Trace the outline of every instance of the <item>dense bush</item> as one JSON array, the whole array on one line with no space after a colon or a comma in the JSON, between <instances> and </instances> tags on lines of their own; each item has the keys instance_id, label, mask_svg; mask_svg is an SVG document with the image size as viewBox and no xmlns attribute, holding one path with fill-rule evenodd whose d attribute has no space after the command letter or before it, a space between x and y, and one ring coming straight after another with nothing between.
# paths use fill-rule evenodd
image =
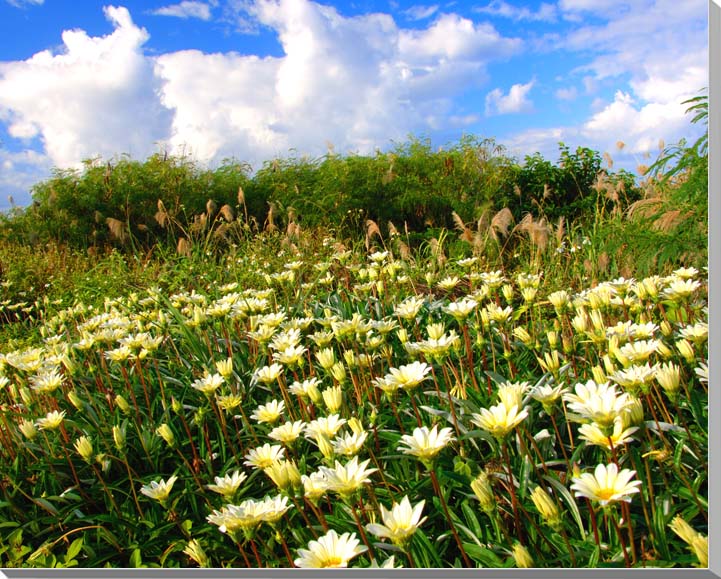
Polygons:
<instances>
[{"instance_id":1,"label":"dense bush","mask_svg":"<svg viewBox=\"0 0 721 579\"><path fill-rule=\"evenodd\" d=\"M231 230L241 232L293 225L331 228L341 235L356 235L372 220L385 230L390 222L407 231L421 232L429 228L452 228L457 219L471 223L507 207L518 223L527 212L544 218L590 219L600 204L627 204L638 197L631 174L602 171L598 153L581 147L573 154L563 144L557 166L535 154L520 165L492 140L467 137L447 147L434 150L429 140L411 139L387 152L377 151L374 156L328 154L320 158L295 157L269 160L251 177L250 166L231 160L214 169L203 168L188 158L156 154L142 162L123 157L114 161L88 160L82 170L56 170L53 177L34 186L32 207L4 216L4 236L30 243L59 241L78 248L109 245L148 248L161 244L173 247L182 239L207 239L211 234L228 239Z\"/></svg>"}]
</instances>

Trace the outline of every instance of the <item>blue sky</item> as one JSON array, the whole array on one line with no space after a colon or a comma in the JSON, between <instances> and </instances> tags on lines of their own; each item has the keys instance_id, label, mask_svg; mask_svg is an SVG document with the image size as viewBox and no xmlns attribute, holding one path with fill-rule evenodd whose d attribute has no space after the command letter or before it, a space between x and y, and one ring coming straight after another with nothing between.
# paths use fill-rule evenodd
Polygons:
<instances>
[{"instance_id":1,"label":"blue sky","mask_svg":"<svg viewBox=\"0 0 721 579\"><path fill-rule=\"evenodd\" d=\"M457 142L465 134L494 138L519 160L538 151L552 162L558 160L558 143L588 147L610 155L616 168L632 170L657 158L660 141L669 144L699 136L701 128L691 126L682 101L697 95L708 83L708 4L706 0L632 0L464 1L350 0L322 3L305 0L126 1L110 4L93 0L0 0L0 208L7 207L10 194L20 206L29 203L31 185L49 176L53 167L78 167L83 159L99 156L107 160L126 153L138 160L160 150L189 153L211 167L230 157L259 166L266 160L295 153L319 156L329 151L366 154L406 141L410 135L431 139L435 147Z\"/></svg>"}]
</instances>

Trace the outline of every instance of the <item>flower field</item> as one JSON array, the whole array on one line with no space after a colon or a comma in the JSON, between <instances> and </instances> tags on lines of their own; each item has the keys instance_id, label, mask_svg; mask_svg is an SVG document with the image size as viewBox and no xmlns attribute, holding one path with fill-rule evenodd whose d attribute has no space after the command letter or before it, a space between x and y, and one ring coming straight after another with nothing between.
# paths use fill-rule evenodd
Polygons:
<instances>
[{"instance_id":1,"label":"flower field","mask_svg":"<svg viewBox=\"0 0 721 579\"><path fill-rule=\"evenodd\" d=\"M198 275L193 288L172 293L151 287L97 306L81 303L56 311L40 311L40 338L0 356L1 443L0 566L80 567L594 567L707 566L708 435L707 284L704 273L690 267L640 279L611 279L586 287L558 288L544 271L510 273L486 268L478 257L419 262L384 251L350 251L327 238L321 252L272 261L251 253L225 266L245 273L227 284Z\"/></svg>"}]
</instances>

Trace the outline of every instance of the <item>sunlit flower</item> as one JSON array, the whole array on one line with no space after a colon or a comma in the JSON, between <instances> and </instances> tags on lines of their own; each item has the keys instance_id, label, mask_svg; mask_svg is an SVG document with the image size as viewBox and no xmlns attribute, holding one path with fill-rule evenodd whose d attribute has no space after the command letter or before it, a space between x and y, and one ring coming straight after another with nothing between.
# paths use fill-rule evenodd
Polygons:
<instances>
[{"instance_id":1,"label":"sunlit flower","mask_svg":"<svg viewBox=\"0 0 721 579\"><path fill-rule=\"evenodd\" d=\"M277 400L273 400L263 405L258 406L251 415L250 417L260 423L267 423L272 425L280 419L285 409L285 402Z\"/></svg>"},{"instance_id":2,"label":"sunlit flower","mask_svg":"<svg viewBox=\"0 0 721 579\"><path fill-rule=\"evenodd\" d=\"M668 525L683 541L687 543L690 549L696 556L699 561L699 567L708 567L708 538L695 530L679 515L676 515Z\"/></svg>"},{"instance_id":3,"label":"sunlit flower","mask_svg":"<svg viewBox=\"0 0 721 579\"><path fill-rule=\"evenodd\" d=\"M285 449L279 445L271 445L267 443L262 446L251 450L244 458L248 459L243 464L256 468L263 469L268 467L275 461L280 460L284 457Z\"/></svg>"},{"instance_id":4,"label":"sunlit flower","mask_svg":"<svg viewBox=\"0 0 721 579\"><path fill-rule=\"evenodd\" d=\"M674 279L662 292L662 296L665 298L676 301L682 301L688 298L693 294L695 290L699 288L701 284L698 280L684 279Z\"/></svg>"},{"instance_id":5,"label":"sunlit flower","mask_svg":"<svg viewBox=\"0 0 721 579\"><path fill-rule=\"evenodd\" d=\"M424 299L417 296L411 296L395 306L394 314L402 319L411 320L415 319L417 315L424 303Z\"/></svg>"},{"instance_id":6,"label":"sunlit flower","mask_svg":"<svg viewBox=\"0 0 721 579\"><path fill-rule=\"evenodd\" d=\"M622 370L619 370L608 376L609 379L615 382L627 390L633 392L641 387L644 392L648 390L647 386L654 378L657 374L658 367L655 363L652 367L647 363L643 365L636 365L630 366Z\"/></svg>"},{"instance_id":7,"label":"sunlit flower","mask_svg":"<svg viewBox=\"0 0 721 579\"><path fill-rule=\"evenodd\" d=\"M544 521L547 524L552 528L557 530L561 524L561 514L557 505L546 491L542 487L538 486L531 492L531 498Z\"/></svg>"},{"instance_id":8,"label":"sunlit flower","mask_svg":"<svg viewBox=\"0 0 721 579\"><path fill-rule=\"evenodd\" d=\"M214 393L224 382L224 378L220 374L216 373L214 374L207 374L203 377L196 380L190 385L195 389L207 395Z\"/></svg>"},{"instance_id":9,"label":"sunlit flower","mask_svg":"<svg viewBox=\"0 0 721 579\"><path fill-rule=\"evenodd\" d=\"M638 429L638 427L630 427L624 428L624 422L621 417L617 417L614 421L613 431L609 434L606 430L593 423L583 424L579 429L580 438L592 445L601 446L609 450L611 450L633 440L633 435Z\"/></svg>"},{"instance_id":10,"label":"sunlit flower","mask_svg":"<svg viewBox=\"0 0 721 579\"><path fill-rule=\"evenodd\" d=\"M452 435L452 430L450 427L442 428L439 432L437 424L431 429L425 426L414 428L412 435L405 435L401 436L400 444L405 445L405 447L400 446L398 447L401 452L418 457L421 461L430 461L436 457L439 452L455 439Z\"/></svg>"},{"instance_id":11,"label":"sunlit flower","mask_svg":"<svg viewBox=\"0 0 721 579\"><path fill-rule=\"evenodd\" d=\"M492 486L486 472L481 472L470 484L471 488L478 499L482 510L487 513L490 513L494 511L496 507L496 501Z\"/></svg>"},{"instance_id":12,"label":"sunlit flower","mask_svg":"<svg viewBox=\"0 0 721 579\"><path fill-rule=\"evenodd\" d=\"M289 388L290 392L301 398L310 398L311 401L316 404L320 402L321 396L318 386L320 384L320 380L316 377L312 377L304 380L302 382L294 381Z\"/></svg>"},{"instance_id":13,"label":"sunlit flower","mask_svg":"<svg viewBox=\"0 0 721 579\"><path fill-rule=\"evenodd\" d=\"M33 440L37 435L38 431L34 422L24 419L22 419L18 426L24 437L29 440Z\"/></svg>"},{"instance_id":14,"label":"sunlit flower","mask_svg":"<svg viewBox=\"0 0 721 579\"><path fill-rule=\"evenodd\" d=\"M533 559L527 549L520 542L516 542L513 547L512 551L512 555L516 564L517 568L534 568L534 563Z\"/></svg>"},{"instance_id":15,"label":"sunlit flower","mask_svg":"<svg viewBox=\"0 0 721 579\"><path fill-rule=\"evenodd\" d=\"M255 373L255 379L259 382L264 384L268 384L276 381L283 372L283 365L274 362L271 366L265 366L259 369Z\"/></svg>"},{"instance_id":16,"label":"sunlit flower","mask_svg":"<svg viewBox=\"0 0 721 579\"><path fill-rule=\"evenodd\" d=\"M198 564L201 568L210 567L210 562L207 555L200 544L196 539L191 539L183 550L185 554Z\"/></svg>"},{"instance_id":17,"label":"sunlit flower","mask_svg":"<svg viewBox=\"0 0 721 579\"><path fill-rule=\"evenodd\" d=\"M83 458L83 460L89 464L92 462L94 452L92 444L90 440L87 436L81 436L75 441L74 446L79 455Z\"/></svg>"},{"instance_id":18,"label":"sunlit flower","mask_svg":"<svg viewBox=\"0 0 721 579\"><path fill-rule=\"evenodd\" d=\"M219 407L227 412L230 412L242 404L243 398L240 394L230 394L226 395L221 395L216 398L216 402Z\"/></svg>"},{"instance_id":19,"label":"sunlit flower","mask_svg":"<svg viewBox=\"0 0 721 579\"><path fill-rule=\"evenodd\" d=\"M530 396L542 404L547 413L551 412L555 403L564 394L568 392L567 387L561 384L555 386L545 384L536 386L530 391Z\"/></svg>"},{"instance_id":20,"label":"sunlit flower","mask_svg":"<svg viewBox=\"0 0 721 579\"><path fill-rule=\"evenodd\" d=\"M345 533L339 536L334 530L330 530L327 534L309 542L308 549L298 549L298 557L294 562L297 567L304 568L345 568L351 559L367 550L366 546L361 546L359 540L354 533Z\"/></svg>"},{"instance_id":21,"label":"sunlit flower","mask_svg":"<svg viewBox=\"0 0 721 579\"><path fill-rule=\"evenodd\" d=\"M358 461L358 457L353 457L345 466L338 461L335 461L335 468L330 468L323 466L319 467L319 471L323 473L326 483L327 489L344 497L348 497L358 490L364 484L370 483L369 475L377 471L374 467L370 469L366 468L370 460L366 460L360 463Z\"/></svg>"},{"instance_id":22,"label":"sunlit flower","mask_svg":"<svg viewBox=\"0 0 721 579\"><path fill-rule=\"evenodd\" d=\"M302 434L306 424L302 421L298 421L290 422L290 421L274 428L274 429L269 432L268 436L273 439L286 444L291 444Z\"/></svg>"},{"instance_id":23,"label":"sunlit flower","mask_svg":"<svg viewBox=\"0 0 721 579\"><path fill-rule=\"evenodd\" d=\"M407 390L411 390L427 378L432 369L428 364L416 361L410 364L401 366L398 368L391 368L385 378L389 382L393 381L401 388Z\"/></svg>"},{"instance_id":24,"label":"sunlit flower","mask_svg":"<svg viewBox=\"0 0 721 579\"><path fill-rule=\"evenodd\" d=\"M640 481L630 481L637 473L632 470L624 469L620 471L614 462L608 465L600 464L596 467L594 474L584 473L574 479L570 489L575 490L577 496L585 497L600 504L602 506L606 506L614 502L621 501L630 502L632 494L639 492Z\"/></svg>"},{"instance_id":25,"label":"sunlit flower","mask_svg":"<svg viewBox=\"0 0 721 579\"><path fill-rule=\"evenodd\" d=\"M246 537L250 537L255 529L262 523L267 512L267 505L262 501L257 501L252 499L248 499L239 505L227 505L222 507L220 511L214 510L212 514L207 517L208 522L219 526L219 532L233 534L240 530L244 532Z\"/></svg>"},{"instance_id":26,"label":"sunlit flower","mask_svg":"<svg viewBox=\"0 0 721 579\"><path fill-rule=\"evenodd\" d=\"M708 338L709 331L708 324L704 322L699 322L691 326L687 326L681 329L679 333L684 338L693 342L697 345L703 344Z\"/></svg>"},{"instance_id":27,"label":"sunlit flower","mask_svg":"<svg viewBox=\"0 0 721 579\"><path fill-rule=\"evenodd\" d=\"M318 362L324 370L329 371L332 366L336 363L335 353L332 348L325 348L316 352L315 356Z\"/></svg>"},{"instance_id":28,"label":"sunlit flower","mask_svg":"<svg viewBox=\"0 0 721 579\"><path fill-rule=\"evenodd\" d=\"M322 393L322 397L327 410L332 413L336 413L341 409L343 398L341 386L333 386L325 389Z\"/></svg>"},{"instance_id":29,"label":"sunlit flower","mask_svg":"<svg viewBox=\"0 0 721 579\"><path fill-rule=\"evenodd\" d=\"M618 394L615 386L607 382L596 384L592 379L585 384L579 383L575 386L575 394L564 394L564 400L568 402L568 407L583 417L604 427L611 426L617 417L625 412L630 399L627 393Z\"/></svg>"},{"instance_id":30,"label":"sunlit flower","mask_svg":"<svg viewBox=\"0 0 721 579\"><path fill-rule=\"evenodd\" d=\"M262 470L270 478L280 491L286 492L290 489L302 486L301 476L297 466L293 461L285 460L278 460Z\"/></svg>"},{"instance_id":31,"label":"sunlit flower","mask_svg":"<svg viewBox=\"0 0 721 579\"><path fill-rule=\"evenodd\" d=\"M381 517L383 521L383 525L372 523L366 526L367 530L376 536L388 538L396 545L402 548L406 547L417 529L428 517L421 517L425 502L426 501L422 500L412 507L408 496L404 496L400 503L394 503L390 510L386 509L383 505L380 505Z\"/></svg>"},{"instance_id":32,"label":"sunlit flower","mask_svg":"<svg viewBox=\"0 0 721 579\"><path fill-rule=\"evenodd\" d=\"M61 386L63 381L62 375L55 368L51 371L43 372L40 374L32 377L30 381L32 389L38 392L45 393L51 393Z\"/></svg>"},{"instance_id":33,"label":"sunlit flower","mask_svg":"<svg viewBox=\"0 0 721 579\"><path fill-rule=\"evenodd\" d=\"M460 279L456 276L447 276L438 282L437 282L436 286L443 291L450 291L456 287L460 283Z\"/></svg>"},{"instance_id":34,"label":"sunlit flower","mask_svg":"<svg viewBox=\"0 0 721 579\"><path fill-rule=\"evenodd\" d=\"M476 413L472 414L472 422L487 431L499 440L503 439L519 424L528 416L527 409L522 409L519 413L519 407L515 405L509 408L502 402L488 409L482 409L480 414Z\"/></svg>"},{"instance_id":35,"label":"sunlit flower","mask_svg":"<svg viewBox=\"0 0 721 579\"><path fill-rule=\"evenodd\" d=\"M162 480L158 481L151 481L150 484L142 486L140 490L142 494L143 494L162 503L167 500L174 484L177 480L177 476L173 475L166 481Z\"/></svg>"},{"instance_id":36,"label":"sunlit flower","mask_svg":"<svg viewBox=\"0 0 721 579\"><path fill-rule=\"evenodd\" d=\"M497 393L500 402L502 402L508 408L515 406L521 407L523 403L523 399L530 386L529 382L507 382L499 385Z\"/></svg>"},{"instance_id":37,"label":"sunlit flower","mask_svg":"<svg viewBox=\"0 0 721 579\"><path fill-rule=\"evenodd\" d=\"M214 477L215 483L206 485L206 488L222 495L229 500L234 496L242 483L246 480L247 476L246 474L236 470L229 474L227 474L222 477Z\"/></svg>"},{"instance_id":38,"label":"sunlit flower","mask_svg":"<svg viewBox=\"0 0 721 579\"><path fill-rule=\"evenodd\" d=\"M60 427L64 419L65 415L65 411L51 411L43 418L38 419L36 423L37 427L43 430L51 430L56 429Z\"/></svg>"},{"instance_id":39,"label":"sunlit flower","mask_svg":"<svg viewBox=\"0 0 721 579\"><path fill-rule=\"evenodd\" d=\"M322 435L330 439L334 437L338 431L347 421L346 419L342 418L337 414L332 414L327 417L320 417L312 421L306 425L305 436L309 438L316 438Z\"/></svg>"},{"instance_id":40,"label":"sunlit flower","mask_svg":"<svg viewBox=\"0 0 721 579\"><path fill-rule=\"evenodd\" d=\"M359 433L350 433L340 437L333 439L332 444L335 454L339 455L352 456L356 455L361 449L368 435L367 431Z\"/></svg>"},{"instance_id":41,"label":"sunlit flower","mask_svg":"<svg viewBox=\"0 0 721 579\"><path fill-rule=\"evenodd\" d=\"M327 481L324 472L312 472L309 476L305 475L301 475L301 481L303 485L304 495L312 504L317 504L318 499L324 495L328 491Z\"/></svg>"},{"instance_id":42,"label":"sunlit flower","mask_svg":"<svg viewBox=\"0 0 721 579\"><path fill-rule=\"evenodd\" d=\"M297 346L291 346L283 350L273 354L273 359L274 361L287 366L293 366L299 363L303 360L303 357L307 350L307 348L299 345Z\"/></svg>"}]
</instances>

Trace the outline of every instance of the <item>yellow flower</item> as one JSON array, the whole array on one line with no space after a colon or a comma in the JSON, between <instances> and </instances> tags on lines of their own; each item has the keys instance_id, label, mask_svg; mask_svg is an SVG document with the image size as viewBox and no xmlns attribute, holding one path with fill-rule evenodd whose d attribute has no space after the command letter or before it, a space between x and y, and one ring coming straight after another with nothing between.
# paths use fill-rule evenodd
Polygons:
<instances>
[{"instance_id":1,"label":"yellow flower","mask_svg":"<svg viewBox=\"0 0 721 579\"><path fill-rule=\"evenodd\" d=\"M251 415L250 417L260 423L264 423L273 424L279 420L285 409L285 402L277 400L272 400L266 404L258 406Z\"/></svg>"},{"instance_id":2,"label":"yellow flower","mask_svg":"<svg viewBox=\"0 0 721 579\"><path fill-rule=\"evenodd\" d=\"M174 447L176 441L175 440L174 434L170 428L167 423L163 423L157 428L155 432L165 440L165 441L171 448Z\"/></svg>"},{"instance_id":3,"label":"yellow flower","mask_svg":"<svg viewBox=\"0 0 721 579\"><path fill-rule=\"evenodd\" d=\"M270 431L268 436L273 439L286 444L290 444L296 440L302 433L305 427L305 423L302 421L297 421L293 422L286 422Z\"/></svg>"},{"instance_id":4,"label":"yellow flower","mask_svg":"<svg viewBox=\"0 0 721 579\"><path fill-rule=\"evenodd\" d=\"M210 567L210 563L207 555L198 541L194 539L191 539L183 550L183 552L201 567Z\"/></svg>"},{"instance_id":5,"label":"yellow flower","mask_svg":"<svg viewBox=\"0 0 721 579\"><path fill-rule=\"evenodd\" d=\"M557 505L546 491L542 487L538 486L531 493L531 499L544 520L551 528L558 529L561 523L561 515Z\"/></svg>"},{"instance_id":6,"label":"yellow flower","mask_svg":"<svg viewBox=\"0 0 721 579\"><path fill-rule=\"evenodd\" d=\"M357 457L353 457L346 465L342 465L339 461L335 461L335 466L333 469L323 466L319 467L319 471L322 472L326 482L327 489L337 493L343 497L348 497L358 490L363 484L370 483L369 475L377 471L375 468L369 469L366 468L371 460L366 460L359 464Z\"/></svg>"},{"instance_id":7,"label":"yellow flower","mask_svg":"<svg viewBox=\"0 0 721 579\"><path fill-rule=\"evenodd\" d=\"M367 547L361 545L355 533L345 533L339 536L333 529L317 540L312 540L308 545L308 549L298 549L298 557L294 562L297 567L304 568L345 568L351 559L367 550Z\"/></svg>"},{"instance_id":8,"label":"yellow flower","mask_svg":"<svg viewBox=\"0 0 721 579\"><path fill-rule=\"evenodd\" d=\"M332 414L327 417L320 417L312 421L306 425L305 434L306 438L316 438L320 435L324 435L329 439L333 438L341 427L347 422L346 419L340 418L339 414Z\"/></svg>"},{"instance_id":9,"label":"yellow flower","mask_svg":"<svg viewBox=\"0 0 721 579\"><path fill-rule=\"evenodd\" d=\"M427 364L416 361L410 364L390 369L389 374L384 378L389 382L394 382L398 387L410 390L414 388L423 381L427 379L428 375L431 371L431 367Z\"/></svg>"},{"instance_id":10,"label":"yellow flower","mask_svg":"<svg viewBox=\"0 0 721 579\"><path fill-rule=\"evenodd\" d=\"M263 469L264 473L270 478L280 491L287 492L291 489L302 486L301 476L297 466L293 461L283 460L275 462L268 467Z\"/></svg>"},{"instance_id":11,"label":"yellow flower","mask_svg":"<svg viewBox=\"0 0 721 579\"><path fill-rule=\"evenodd\" d=\"M601 446L609 450L617 448L622 445L633 440L633 435L638 429L638 427L631 427L625 428L624 420L618 416L614 421L614 426L612 434L607 434L606 431L595 424L583 424L579 429L580 438L592 445Z\"/></svg>"},{"instance_id":12,"label":"yellow flower","mask_svg":"<svg viewBox=\"0 0 721 579\"><path fill-rule=\"evenodd\" d=\"M37 436L38 432L35 424L31 421L23 419L18 426L23 435L29 440L33 440Z\"/></svg>"},{"instance_id":13,"label":"yellow flower","mask_svg":"<svg viewBox=\"0 0 721 579\"><path fill-rule=\"evenodd\" d=\"M491 434L500 441L504 438L519 424L528 416L528 412L524 409L519 412L517 404L509 408L502 402L488 409L481 409L481 414L473 413L471 421Z\"/></svg>"},{"instance_id":14,"label":"yellow flower","mask_svg":"<svg viewBox=\"0 0 721 579\"><path fill-rule=\"evenodd\" d=\"M426 501L422 500L413 508L407 495L402 500L400 504L394 502L392 509L388 510L382 505L380 505L381 515L384 525L373 523L366 526L367 530L378 537L387 537L395 544L402 548L406 547L418 527L423 524L427 517L420 518Z\"/></svg>"},{"instance_id":15,"label":"yellow flower","mask_svg":"<svg viewBox=\"0 0 721 579\"><path fill-rule=\"evenodd\" d=\"M263 469L271 466L274 462L283 458L285 450L279 445L275 445L271 446L268 442L261 447L250 450L248 454L243 457L247 459L243 464L256 468Z\"/></svg>"},{"instance_id":16,"label":"yellow flower","mask_svg":"<svg viewBox=\"0 0 721 579\"><path fill-rule=\"evenodd\" d=\"M301 481L303 485L304 492L304 496L314 504L317 504L318 499L326 493L328 489L327 486L327 481L324 474L321 472L314 472L309 475L311 476L303 475L301 477Z\"/></svg>"},{"instance_id":17,"label":"yellow flower","mask_svg":"<svg viewBox=\"0 0 721 579\"><path fill-rule=\"evenodd\" d=\"M368 435L367 431L366 432L355 433L347 434L342 437L339 437L333 440L332 444L335 454L349 456L354 456L360 451Z\"/></svg>"},{"instance_id":18,"label":"yellow flower","mask_svg":"<svg viewBox=\"0 0 721 579\"><path fill-rule=\"evenodd\" d=\"M450 443L453 439L451 427L446 427L439 431L436 424L429 430L426 426L414 428L413 435L402 435L400 443L406 446L404 447L398 446L401 452L415 456L424 461L429 461L436 457L438 453Z\"/></svg>"},{"instance_id":19,"label":"yellow flower","mask_svg":"<svg viewBox=\"0 0 721 579\"><path fill-rule=\"evenodd\" d=\"M512 554L517 567L520 568L534 568L534 562L530 554L526 548L520 543L516 543L513 548Z\"/></svg>"},{"instance_id":20,"label":"yellow flower","mask_svg":"<svg viewBox=\"0 0 721 579\"><path fill-rule=\"evenodd\" d=\"M48 413L47 413L46 417L37 420L37 426L42 430L51 430L59 428L62 423L65 416L65 411L53 411Z\"/></svg>"},{"instance_id":21,"label":"yellow flower","mask_svg":"<svg viewBox=\"0 0 721 579\"><path fill-rule=\"evenodd\" d=\"M597 502L602 506L606 506L614 502L621 501L630 502L632 494L639 492L640 481L630 481L635 476L636 472L632 470L624 469L619 472L618 468L614 462L607 466L601 463L597 466L594 473L584 473L574 479L571 489L576 491L576 496L581 496Z\"/></svg>"},{"instance_id":22,"label":"yellow flower","mask_svg":"<svg viewBox=\"0 0 721 579\"><path fill-rule=\"evenodd\" d=\"M177 480L177 476L173 475L166 481L160 480L159 482L153 481L148 485L141 486L141 493L151 498L159 501L162 503L168 498L174 484Z\"/></svg>"},{"instance_id":23,"label":"yellow flower","mask_svg":"<svg viewBox=\"0 0 721 579\"><path fill-rule=\"evenodd\" d=\"M322 397L328 411L332 413L337 413L340 409L342 405L342 390L340 386L327 387L322 393Z\"/></svg>"},{"instance_id":24,"label":"yellow flower","mask_svg":"<svg viewBox=\"0 0 721 579\"><path fill-rule=\"evenodd\" d=\"M206 485L206 488L222 495L227 499L231 499L247 476L246 474L236 470L229 474L227 474L222 477L214 477L215 484Z\"/></svg>"},{"instance_id":25,"label":"yellow flower","mask_svg":"<svg viewBox=\"0 0 721 579\"><path fill-rule=\"evenodd\" d=\"M630 399L628 393L618 394L615 386L608 383L596 384L592 379L585 384L579 383L575 386L575 394L564 394L564 400L569 402L568 407L573 411L603 427L611 426L617 417L626 412Z\"/></svg>"},{"instance_id":26,"label":"yellow flower","mask_svg":"<svg viewBox=\"0 0 721 579\"><path fill-rule=\"evenodd\" d=\"M478 499L482 510L487 513L490 513L494 511L496 507L496 502L494 493L487 474L485 472L481 472L470 484L471 488Z\"/></svg>"},{"instance_id":27,"label":"yellow flower","mask_svg":"<svg viewBox=\"0 0 721 579\"><path fill-rule=\"evenodd\" d=\"M94 453L92 444L90 440L87 436L81 436L75 441L74 446L76 450L85 461L89 464L93 461L93 453Z\"/></svg>"},{"instance_id":28,"label":"yellow flower","mask_svg":"<svg viewBox=\"0 0 721 579\"><path fill-rule=\"evenodd\" d=\"M216 390L224 383L224 379L221 375L216 373L217 374L207 374L202 378L197 379L190 385L195 389L207 395L212 394Z\"/></svg>"}]
</instances>

